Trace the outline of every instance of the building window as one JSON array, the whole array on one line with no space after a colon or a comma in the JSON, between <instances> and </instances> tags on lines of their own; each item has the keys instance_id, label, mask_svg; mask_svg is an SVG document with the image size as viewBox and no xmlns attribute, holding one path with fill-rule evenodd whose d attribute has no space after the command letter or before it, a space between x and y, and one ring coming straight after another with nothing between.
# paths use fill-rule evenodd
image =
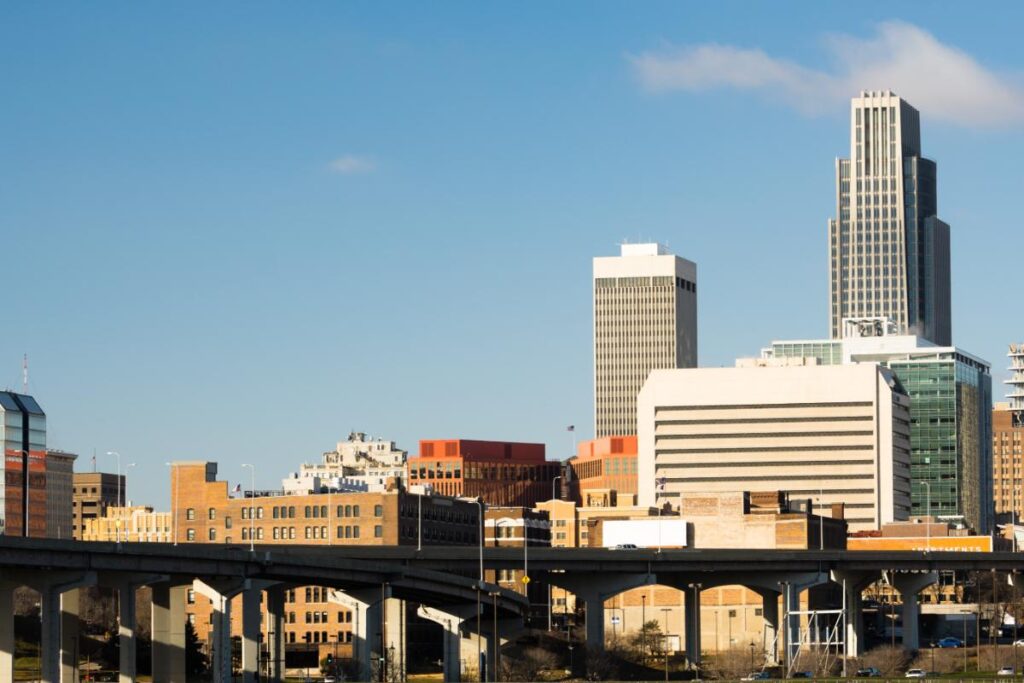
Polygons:
<instances>
[{"instance_id":1,"label":"building window","mask_svg":"<svg viewBox=\"0 0 1024 683\"><path fill-rule=\"evenodd\" d=\"M256 519L263 519L264 517L264 512L262 507L259 507L255 509L256 515Z\"/></svg>"},{"instance_id":2,"label":"building window","mask_svg":"<svg viewBox=\"0 0 1024 683\"><path fill-rule=\"evenodd\" d=\"M188 508L186 511L186 520L187 520L191 521L195 519L195 509L193 508Z\"/></svg>"},{"instance_id":3,"label":"building window","mask_svg":"<svg viewBox=\"0 0 1024 683\"><path fill-rule=\"evenodd\" d=\"M212 528L211 527L208 531L208 540L211 541L215 541L216 539L216 529Z\"/></svg>"},{"instance_id":4,"label":"building window","mask_svg":"<svg viewBox=\"0 0 1024 683\"><path fill-rule=\"evenodd\" d=\"M288 509L288 517L290 518L294 518L295 516L295 507L293 506L289 506Z\"/></svg>"},{"instance_id":5,"label":"building window","mask_svg":"<svg viewBox=\"0 0 1024 683\"><path fill-rule=\"evenodd\" d=\"M377 517L382 517L383 515L383 506L378 504L374 506L374 516Z\"/></svg>"},{"instance_id":6,"label":"building window","mask_svg":"<svg viewBox=\"0 0 1024 683\"><path fill-rule=\"evenodd\" d=\"M195 598L196 594L194 589L189 589L187 592L187 604L195 604Z\"/></svg>"},{"instance_id":7,"label":"building window","mask_svg":"<svg viewBox=\"0 0 1024 683\"><path fill-rule=\"evenodd\" d=\"M186 534L186 540L189 541L194 541L195 539L195 529L187 529Z\"/></svg>"},{"instance_id":8,"label":"building window","mask_svg":"<svg viewBox=\"0 0 1024 683\"><path fill-rule=\"evenodd\" d=\"M215 520L216 518L216 509L212 507L208 509L208 519L211 520Z\"/></svg>"},{"instance_id":9,"label":"building window","mask_svg":"<svg viewBox=\"0 0 1024 683\"><path fill-rule=\"evenodd\" d=\"M228 529L232 528L233 525L232 518L229 516L224 519L225 528ZM244 514L244 510L243 508L243 512Z\"/></svg>"},{"instance_id":10,"label":"building window","mask_svg":"<svg viewBox=\"0 0 1024 683\"><path fill-rule=\"evenodd\" d=\"M383 535L383 529L382 525L375 525L374 530L374 536L377 538L381 538Z\"/></svg>"},{"instance_id":11,"label":"building window","mask_svg":"<svg viewBox=\"0 0 1024 683\"><path fill-rule=\"evenodd\" d=\"M194 627L196 622L194 613L190 613L186 616L188 616L188 623Z\"/></svg>"}]
</instances>

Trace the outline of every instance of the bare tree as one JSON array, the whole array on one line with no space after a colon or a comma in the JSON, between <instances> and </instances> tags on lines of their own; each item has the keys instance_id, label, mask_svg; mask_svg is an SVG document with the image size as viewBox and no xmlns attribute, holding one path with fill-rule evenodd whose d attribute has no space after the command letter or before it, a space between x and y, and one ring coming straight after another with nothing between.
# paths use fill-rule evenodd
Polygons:
<instances>
[{"instance_id":1,"label":"bare tree","mask_svg":"<svg viewBox=\"0 0 1024 683\"><path fill-rule=\"evenodd\" d=\"M38 616L39 610L40 597L39 593L27 587L19 587L14 590L13 595L13 608L15 616Z\"/></svg>"},{"instance_id":2,"label":"bare tree","mask_svg":"<svg viewBox=\"0 0 1024 683\"><path fill-rule=\"evenodd\" d=\"M511 653L503 654L501 661L501 679L507 681L533 681L540 680L543 672L556 668L559 658L553 653L542 648L526 648L517 655Z\"/></svg>"},{"instance_id":3,"label":"bare tree","mask_svg":"<svg viewBox=\"0 0 1024 683\"><path fill-rule=\"evenodd\" d=\"M751 649L744 647L734 647L721 651L710 657L705 664L705 668L714 678L726 680L737 680L744 674L757 669L763 662L763 656L760 652L756 653L758 657L752 662Z\"/></svg>"}]
</instances>

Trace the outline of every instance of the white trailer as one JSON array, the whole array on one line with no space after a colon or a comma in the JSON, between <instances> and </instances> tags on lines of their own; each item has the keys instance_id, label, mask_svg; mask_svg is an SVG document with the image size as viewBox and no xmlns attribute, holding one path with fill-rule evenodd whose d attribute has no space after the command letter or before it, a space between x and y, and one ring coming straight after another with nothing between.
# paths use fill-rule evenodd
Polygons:
<instances>
[{"instance_id":1,"label":"white trailer","mask_svg":"<svg viewBox=\"0 0 1024 683\"><path fill-rule=\"evenodd\" d=\"M631 520L602 520L602 543L605 548L634 545L638 548L687 548L687 521L677 518L647 518Z\"/></svg>"}]
</instances>

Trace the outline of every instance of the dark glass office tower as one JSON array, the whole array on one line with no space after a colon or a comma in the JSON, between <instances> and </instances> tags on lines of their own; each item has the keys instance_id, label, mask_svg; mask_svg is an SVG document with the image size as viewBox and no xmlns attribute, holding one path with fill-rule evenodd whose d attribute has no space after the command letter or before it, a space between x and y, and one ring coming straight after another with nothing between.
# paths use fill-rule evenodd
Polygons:
<instances>
[{"instance_id":1,"label":"dark glass office tower","mask_svg":"<svg viewBox=\"0 0 1024 683\"><path fill-rule=\"evenodd\" d=\"M837 215L829 221L830 253L830 331L832 339L842 338L844 318L886 317L894 321L900 333L917 335L944 347L951 344L949 226L937 218L936 163L921 156L919 112L892 92L863 92L851 104L851 158L836 160Z\"/></svg>"}]
</instances>

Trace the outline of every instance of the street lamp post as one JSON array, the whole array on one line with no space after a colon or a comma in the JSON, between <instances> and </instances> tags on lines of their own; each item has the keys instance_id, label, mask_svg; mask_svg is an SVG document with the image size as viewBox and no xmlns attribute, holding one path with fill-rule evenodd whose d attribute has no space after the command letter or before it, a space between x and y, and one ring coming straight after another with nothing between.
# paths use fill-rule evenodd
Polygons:
<instances>
[{"instance_id":1,"label":"street lamp post","mask_svg":"<svg viewBox=\"0 0 1024 683\"><path fill-rule=\"evenodd\" d=\"M478 507L479 572L479 578L477 586L477 634L478 654L477 659L478 679L483 682L486 678L483 670L482 659L482 628L481 605L481 593L484 583L483 556L484 532L484 511L482 499L478 498L475 502Z\"/></svg>"},{"instance_id":2,"label":"street lamp post","mask_svg":"<svg viewBox=\"0 0 1024 683\"><path fill-rule=\"evenodd\" d=\"M667 683L669 674L669 658L668 613L672 610L669 608L662 608L665 620L664 647L665 650L664 657L665 670L664 671L666 683Z\"/></svg>"},{"instance_id":3,"label":"street lamp post","mask_svg":"<svg viewBox=\"0 0 1024 683\"><path fill-rule=\"evenodd\" d=\"M128 470L136 466L136 463L133 462L126 464L124 474L124 491L123 495L124 503L128 503L127 488ZM124 509L124 505L122 505L121 513L124 519L125 535L125 541L129 540L129 536L127 530L128 517Z\"/></svg>"},{"instance_id":4,"label":"street lamp post","mask_svg":"<svg viewBox=\"0 0 1024 683\"><path fill-rule=\"evenodd\" d=\"M642 661L646 661L646 601L647 595L646 591L641 595L642 605L641 636L641 653Z\"/></svg>"},{"instance_id":5,"label":"street lamp post","mask_svg":"<svg viewBox=\"0 0 1024 683\"><path fill-rule=\"evenodd\" d=\"M250 552L254 554L254 541L255 537L254 530L254 523L255 511L252 503L255 495L255 469L254 464L246 464L241 464L241 467L250 469L251 473L251 486L249 498L247 503L250 526L249 532L250 548Z\"/></svg>"},{"instance_id":6,"label":"street lamp post","mask_svg":"<svg viewBox=\"0 0 1024 683\"><path fill-rule=\"evenodd\" d=\"M23 518L22 523L23 537L30 537L29 528L30 496L29 467L30 451L23 449L19 449L18 452L24 455L23 464L23 479L24 483L23 510Z\"/></svg>"},{"instance_id":7,"label":"street lamp post","mask_svg":"<svg viewBox=\"0 0 1024 683\"><path fill-rule=\"evenodd\" d=\"M824 550L824 526L823 519L824 521L823 510L824 506L823 495L823 486L819 486L819 508L818 512L819 516L819 550Z\"/></svg>"},{"instance_id":8,"label":"street lamp post","mask_svg":"<svg viewBox=\"0 0 1024 683\"><path fill-rule=\"evenodd\" d=\"M122 484L120 462L120 454L117 452L107 451L107 456L112 455L116 457L116 468L117 492L117 506L121 508L121 488ZM120 546L121 539L120 530L118 526L116 542Z\"/></svg>"},{"instance_id":9,"label":"street lamp post","mask_svg":"<svg viewBox=\"0 0 1024 683\"><path fill-rule=\"evenodd\" d=\"M422 550L422 500L423 496L421 491L417 497L418 502L417 509L417 550L418 552Z\"/></svg>"}]
</instances>

